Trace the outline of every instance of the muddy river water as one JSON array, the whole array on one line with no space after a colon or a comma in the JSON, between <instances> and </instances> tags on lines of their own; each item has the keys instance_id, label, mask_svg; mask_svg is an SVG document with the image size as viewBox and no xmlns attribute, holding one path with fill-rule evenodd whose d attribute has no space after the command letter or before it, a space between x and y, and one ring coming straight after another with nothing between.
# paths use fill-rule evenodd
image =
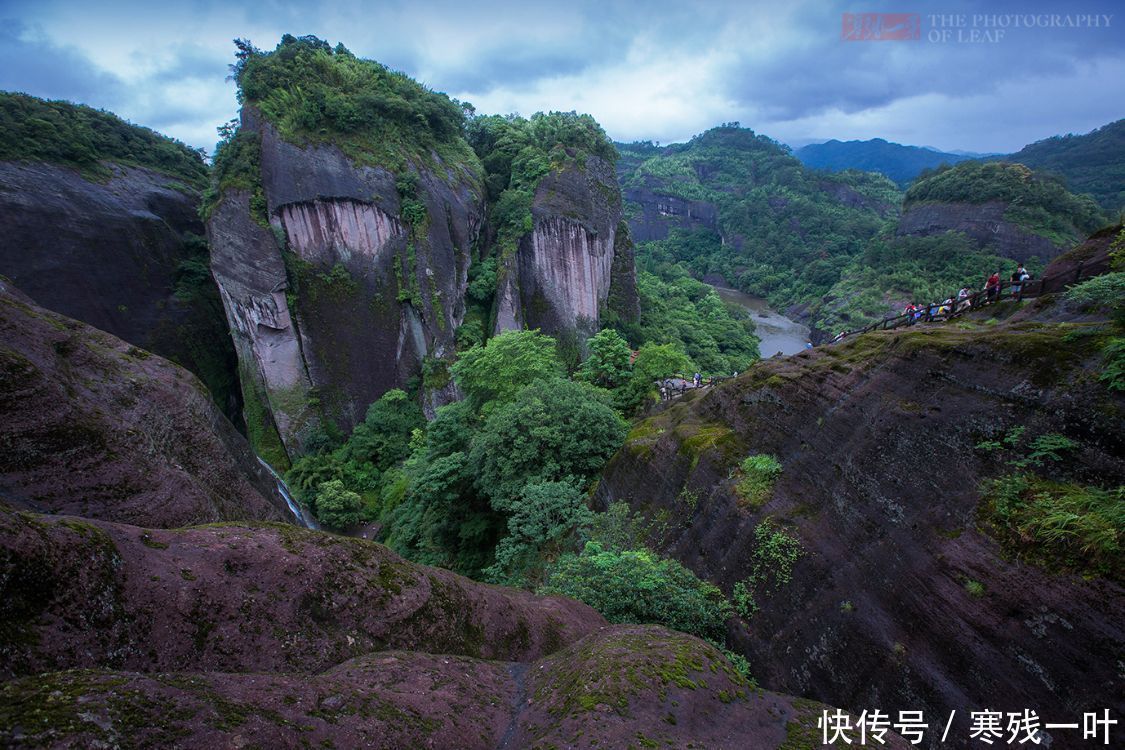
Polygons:
<instances>
[{"instance_id":1,"label":"muddy river water","mask_svg":"<svg viewBox=\"0 0 1125 750\"><path fill-rule=\"evenodd\" d=\"M736 290L719 286L713 286L723 300L740 306L748 310L756 327L756 334L761 340L760 347L761 357L766 358L773 356L779 352L786 356L804 350L809 339L809 328L787 318L769 307L765 300Z\"/></svg>"}]
</instances>

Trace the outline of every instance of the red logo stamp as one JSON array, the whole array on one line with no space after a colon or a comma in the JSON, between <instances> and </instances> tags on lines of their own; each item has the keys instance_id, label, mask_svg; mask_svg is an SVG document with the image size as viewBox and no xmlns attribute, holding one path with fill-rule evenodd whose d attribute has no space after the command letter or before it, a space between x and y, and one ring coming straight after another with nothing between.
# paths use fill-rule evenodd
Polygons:
<instances>
[{"instance_id":1,"label":"red logo stamp","mask_svg":"<svg viewBox=\"0 0 1125 750\"><path fill-rule=\"evenodd\" d=\"M909 13L843 13L841 39L847 41L919 40L920 36L920 15Z\"/></svg>"}]
</instances>

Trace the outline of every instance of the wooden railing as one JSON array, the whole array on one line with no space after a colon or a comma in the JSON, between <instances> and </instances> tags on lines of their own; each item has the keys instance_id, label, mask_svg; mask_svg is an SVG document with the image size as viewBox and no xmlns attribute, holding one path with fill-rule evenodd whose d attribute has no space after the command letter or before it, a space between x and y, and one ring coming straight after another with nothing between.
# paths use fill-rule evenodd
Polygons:
<instances>
[{"instance_id":1,"label":"wooden railing","mask_svg":"<svg viewBox=\"0 0 1125 750\"><path fill-rule=\"evenodd\" d=\"M703 377L699 386L695 385L694 377L679 373L674 373L657 381L659 387L664 387L665 381L679 381L666 388L668 399L681 396L689 391L711 387L725 381L733 379L736 375L714 376Z\"/></svg>"},{"instance_id":2,"label":"wooden railing","mask_svg":"<svg viewBox=\"0 0 1125 750\"><path fill-rule=\"evenodd\" d=\"M950 304L936 303L921 307L917 310L886 317L865 327L848 331L828 343L836 343L853 336L877 330L890 330L923 322L944 322L959 316L966 312L1007 298L1018 301L1064 290L1068 287L1096 274L1084 274L1084 262L1080 260L1074 270L1039 279L1031 279L1022 282L1002 281L994 295L990 298L987 288L978 291L961 300L952 295ZM733 378L737 375L705 377L697 388L693 378L681 373L674 373L658 380L658 386L664 388L667 400L681 396L689 391L711 387ZM674 380L679 381L666 388L663 383Z\"/></svg>"},{"instance_id":3,"label":"wooden railing","mask_svg":"<svg viewBox=\"0 0 1125 750\"><path fill-rule=\"evenodd\" d=\"M1007 298L1017 301L1063 290L1083 279L1084 262L1080 261L1074 270L1041 279L1031 279L1022 282L1014 281L1001 282L994 295L990 295L987 288L976 292L963 299L957 299L956 294L949 297L951 304L935 303L923 306L913 311L890 316L862 328L847 331L831 340L835 343L853 336L877 330L887 330L923 322L945 322L968 311Z\"/></svg>"}]
</instances>

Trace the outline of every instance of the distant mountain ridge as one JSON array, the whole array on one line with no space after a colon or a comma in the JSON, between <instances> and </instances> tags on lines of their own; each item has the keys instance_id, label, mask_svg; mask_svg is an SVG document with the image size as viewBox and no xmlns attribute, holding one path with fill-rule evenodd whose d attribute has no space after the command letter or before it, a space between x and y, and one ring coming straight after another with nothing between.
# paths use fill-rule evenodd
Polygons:
<instances>
[{"instance_id":1,"label":"distant mountain ridge","mask_svg":"<svg viewBox=\"0 0 1125 750\"><path fill-rule=\"evenodd\" d=\"M1015 153L1007 156L1005 160L1024 164L1035 169L1063 176L1070 191L1091 194L1103 208L1114 210L1125 207L1125 118L1083 134L1055 136L1032 143Z\"/></svg>"},{"instance_id":2,"label":"distant mountain ridge","mask_svg":"<svg viewBox=\"0 0 1125 750\"><path fill-rule=\"evenodd\" d=\"M887 141L881 138L865 140L841 141L833 139L821 144L811 144L792 152L807 167L832 171L843 171L847 169L856 169L884 174L903 188L925 169L932 169L944 164L950 165L976 157L966 153L944 152L927 147L911 146Z\"/></svg>"},{"instance_id":3,"label":"distant mountain ridge","mask_svg":"<svg viewBox=\"0 0 1125 750\"><path fill-rule=\"evenodd\" d=\"M962 150L942 151L926 146L903 145L880 138L848 141L831 140L794 149L792 153L807 167L835 172L853 169L882 173L904 188L925 170L970 160L1014 162L1062 177L1068 189L1075 194L1089 193L1103 208L1114 210L1125 207L1125 118L1083 134L1056 135L1030 144L1011 154L979 153Z\"/></svg>"}]
</instances>

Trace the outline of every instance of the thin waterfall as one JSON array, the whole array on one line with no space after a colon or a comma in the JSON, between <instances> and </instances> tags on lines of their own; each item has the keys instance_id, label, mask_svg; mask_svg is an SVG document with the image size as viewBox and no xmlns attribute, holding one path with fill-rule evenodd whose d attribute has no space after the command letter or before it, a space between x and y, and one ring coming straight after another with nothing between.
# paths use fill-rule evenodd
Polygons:
<instances>
[{"instance_id":1,"label":"thin waterfall","mask_svg":"<svg viewBox=\"0 0 1125 750\"><path fill-rule=\"evenodd\" d=\"M302 508L294 499L288 487L282 478L274 469L270 464L258 456L258 461L271 475L275 479L279 491L285 500L290 510L300 524L310 529L314 529L319 530L319 526L314 518Z\"/></svg>"}]
</instances>

